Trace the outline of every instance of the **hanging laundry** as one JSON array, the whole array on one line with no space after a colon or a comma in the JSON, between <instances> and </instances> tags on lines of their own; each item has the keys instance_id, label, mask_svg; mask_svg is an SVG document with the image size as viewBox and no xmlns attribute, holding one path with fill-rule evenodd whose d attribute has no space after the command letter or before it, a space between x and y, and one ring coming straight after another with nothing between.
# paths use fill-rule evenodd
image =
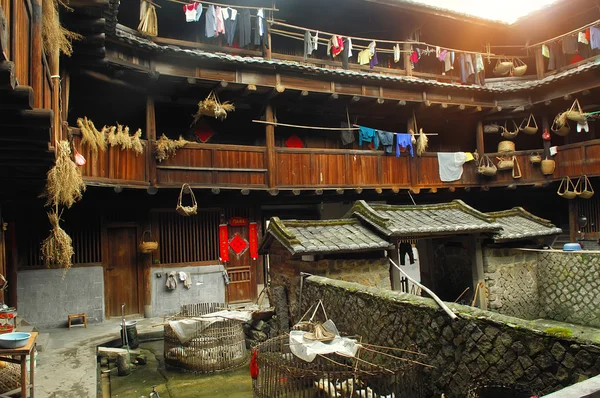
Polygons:
<instances>
[{"instance_id":1,"label":"hanging laundry","mask_svg":"<svg viewBox=\"0 0 600 398\"><path fill-rule=\"evenodd\" d=\"M410 242L401 242L399 246L400 256L400 265L405 265L406 259L405 261L407 254L409 257L409 261L411 265L415 263L415 260L412 245Z\"/></svg>"},{"instance_id":2,"label":"hanging laundry","mask_svg":"<svg viewBox=\"0 0 600 398\"><path fill-rule=\"evenodd\" d=\"M239 41L240 47L247 47L251 42L251 17L249 9L242 9L239 13Z\"/></svg>"},{"instance_id":3,"label":"hanging laundry","mask_svg":"<svg viewBox=\"0 0 600 398\"><path fill-rule=\"evenodd\" d=\"M445 62L445 59L448 54L448 51L446 50L442 50L437 57L440 61L441 62Z\"/></svg>"},{"instance_id":4,"label":"hanging laundry","mask_svg":"<svg viewBox=\"0 0 600 398\"><path fill-rule=\"evenodd\" d=\"M465 163L476 160L473 154L469 152L466 152L465 155Z\"/></svg>"},{"instance_id":5,"label":"hanging laundry","mask_svg":"<svg viewBox=\"0 0 600 398\"><path fill-rule=\"evenodd\" d=\"M209 5L207 10L206 13L206 25L205 29L206 33L206 37L209 38L215 37L217 33L217 21L216 10L214 5Z\"/></svg>"},{"instance_id":6,"label":"hanging laundry","mask_svg":"<svg viewBox=\"0 0 600 398\"><path fill-rule=\"evenodd\" d=\"M475 68L473 63L473 59L471 54L465 54L465 62L467 70L467 76L471 76L471 75L475 74Z\"/></svg>"},{"instance_id":7,"label":"hanging laundry","mask_svg":"<svg viewBox=\"0 0 600 398\"><path fill-rule=\"evenodd\" d=\"M580 62L584 60L584 56L583 58L580 54L575 54L572 58L569 64L574 64Z\"/></svg>"},{"instance_id":8,"label":"hanging laundry","mask_svg":"<svg viewBox=\"0 0 600 398\"><path fill-rule=\"evenodd\" d=\"M374 149L378 149L379 145L379 142L377 134L375 129L359 126L359 146L362 146L363 142L373 142L374 146Z\"/></svg>"},{"instance_id":9,"label":"hanging laundry","mask_svg":"<svg viewBox=\"0 0 600 398\"><path fill-rule=\"evenodd\" d=\"M592 49L600 49L600 28L593 26L594 27L590 27L590 37L589 41Z\"/></svg>"},{"instance_id":10,"label":"hanging laundry","mask_svg":"<svg viewBox=\"0 0 600 398\"><path fill-rule=\"evenodd\" d=\"M478 73L484 71L485 69L482 55L480 54L476 54L475 57L475 67L476 73Z\"/></svg>"},{"instance_id":11,"label":"hanging laundry","mask_svg":"<svg viewBox=\"0 0 600 398\"><path fill-rule=\"evenodd\" d=\"M415 64L418 63L419 59L418 53L417 50L414 50L411 55L410 58L411 62Z\"/></svg>"},{"instance_id":12,"label":"hanging laundry","mask_svg":"<svg viewBox=\"0 0 600 398\"><path fill-rule=\"evenodd\" d=\"M347 38L346 40L345 47L349 48L348 49L348 57L352 57L352 42L351 38Z\"/></svg>"},{"instance_id":13,"label":"hanging laundry","mask_svg":"<svg viewBox=\"0 0 600 398\"><path fill-rule=\"evenodd\" d=\"M460 68L460 72L461 82L466 85L468 78L468 71L465 58L465 54L461 53L458 56L458 60Z\"/></svg>"},{"instance_id":14,"label":"hanging laundry","mask_svg":"<svg viewBox=\"0 0 600 398\"><path fill-rule=\"evenodd\" d=\"M578 35L578 42L588 45L589 43L588 38L587 40L586 33L584 32L579 32Z\"/></svg>"},{"instance_id":15,"label":"hanging laundry","mask_svg":"<svg viewBox=\"0 0 600 398\"><path fill-rule=\"evenodd\" d=\"M378 66L378 61L377 54L378 53L374 52L371 58L369 63L370 67L370 69L373 69L377 64Z\"/></svg>"},{"instance_id":16,"label":"hanging laundry","mask_svg":"<svg viewBox=\"0 0 600 398\"><path fill-rule=\"evenodd\" d=\"M444 60L444 72L447 72L453 69L454 69L452 63L452 54L448 53L446 53Z\"/></svg>"},{"instance_id":17,"label":"hanging laundry","mask_svg":"<svg viewBox=\"0 0 600 398\"><path fill-rule=\"evenodd\" d=\"M317 31L313 39L314 40L313 45L314 45L313 50L318 50L318 38L319 32Z\"/></svg>"},{"instance_id":18,"label":"hanging laundry","mask_svg":"<svg viewBox=\"0 0 600 398\"><path fill-rule=\"evenodd\" d=\"M435 50L435 54L438 59L440 58L441 50L442 49L438 46L436 46Z\"/></svg>"},{"instance_id":19,"label":"hanging laundry","mask_svg":"<svg viewBox=\"0 0 600 398\"><path fill-rule=\"evenodd\" d=\"M331 55L332 41L331 39L327 41L327 55Z\"/></svg>"},{"instance_id":20,"label":"hanging laundry","mask_svg":"<svg viewBox=\"0 0 600 398\"><path fill-rule=\"evenodd\" d=\"M376 130L378 139L380 143L383 147L385 153L391 154L393 150L393 147L394 133L378 130Z\"/></svg>"},{"instance_id":21,"label":"hanging laundry","mask_svg":"<svg viewBox=\"0 0 600 398\"><path fill-rule=\"evenodd\" d=\"M223 14L221 6L217 6L215 10L217 23L216 26L216 37L220 34L225 34L225 28Z\"/></svg>"},{"instance_id":22,"label":"hanging laundry","mask_svg":"<svg viewBox=\"0 0 600 398\"><path fill-rule=\"evenodd\" d=\"M412 157L414 157L414 154L412 140L412 134L401 133L397 133L395 134L396 138L396 157L400 157L401 155L401 148L409 148L411 156Z\"/></svg>"},{"instance_id":23,"label":"hanging laundry","mask_svg":"<svg viewBox=\"0 0 600 398\"><path fill-rule=\"evenodd\" d=\"M579 133L582 131L587 132L589 132L589 127L587 119L584 123L577 123L576 131Z\"/></svg>"},{"instance_id":24,"label":"hanging laundry","mask_svg":"<svg viewBox=\"0 0 600 398\"><path fill-rule=\"evenodd\" d=\"M254 37L254 44L256 45L260 45L261 43L261 38L263 37L264 31L263 18L264 20L264 11L261 7L257 12L256 19L257 20Z\"/></svg>"},{"instance_id":25,"label":"hanging laundry","mask_svg":"<svg viewBox=\"0 0 600 398\"><path fill-rule=\"evenodd\" d=\"M401 51L400 53L400 48L399 44L397 44L393 46L393 50L394 62L396 63L400 61L400 57Z\"/></svg>"},{"instance_id":26,"label":"hanging laundry","mask_svg":"<svg viewBox=\"0 0 600 398\"><path fill-rule=\"evenodd\" d=\"M364 50L363 50L358 53L358 63L361 65L366 65L370 63L371 54L368 48Z\"/></svg>"},{"instance_id":27,"label":"hanging laundry","mask_svg":"<svg viewBox=\"0 0 600 398\"><path fill-rule=\"evenodd\" d=\"M341 57L343 69L347 70L349 67L349 56L350 48L348 45L348 40L350 39L345 39L343 42L343 49L341 55Z\"/></svg>"},{"instance_id":28,"label":"hanging laundry","mask_svg":"<svg viewBox=\"0 0 600 398\"><path fill-rule=\"evenodd\" d=\"M460 180L462 176L463 172L463 165L466 161L466 154L463 152L450 153L446 153L438 152L439 175L442 182L450 182Z\"/></svg>"},{"instance_id":29,"label":"hanging laundry","mask_svg":"<svg viewBox=\"0 0 600 398\"><path fill-rule=\"evenodd\" d=\"M550 58L550 52L548 46L545 44L543 44L542 47L542 55L547 58Z\"/></svg>"},{"instance_id":30,"label":"hanging laundry","mask_svg":"<svg viewBox=\"0 0 600 398\"><path fill-rule=\"evenodd\" d=\"M343 38L339 36L333 35L331 39L331 52L333 57L337 56L338 55L343 51L344 47L343 42Z\"/></svg>"},{"instance_id":31,"label":"hanging laundry","mask_svg":"<svg viewBox=\"0 0 600 398\"><path fill-rule=\"evenodd\" d=\"M194 2L196 3L188 4L183 6L183 10L185 14L186 20L186 22L197 22L199 19L202 13L202 6L200 3ZM145 2L141 3L144 4L148 4Z\"/></svg>"},{"instance_id":32,"label":"hanging laundry","mask_svg":"<svg viewBox=\"0 0 600 398\"><path fill-rule=\"evenodd\" d=\"M350 130L342 130L341 133L340 138L343 145L347 145L351 144L356 141L355 140L354 131ZM341 127L349 129L353 127L347 122L341 122Z\"/></svg>"},{"instance_id":33,"label":"hanging laundry","mask_svg":"<svg viewBox=\"0 0 600 398\"><path fill-rule=\"evenodd\" d=\"M573 35L568 35L564 37L563 38L562 46L563 50L563 53L568 54L573 54L577 53L577 36Z\"/></svg>"},{"instance_id":34,"label":"hanging laundry","mask_svg":"<svg viewBox=\"0 0 600 398\"><path fill-rule=\"evenodd\" d=\"M312 54L314 48L313 39L310 32L308 30L305 32L304 41L304 61L307 61L309 55L313 55Z\"/></svg>"},{"instance_id":35,"label":"hanging laundry","mask_svg":"<svg viewBox=\"0 0 600 398\"><path fill-rule=\"evenodd\" d=\"M228 8L223 10L227 11L227 16L225 19L225 31L226 39L228 46L232 46L234 38L237 22L237 9Z\"/></svg>"}]
</instances>

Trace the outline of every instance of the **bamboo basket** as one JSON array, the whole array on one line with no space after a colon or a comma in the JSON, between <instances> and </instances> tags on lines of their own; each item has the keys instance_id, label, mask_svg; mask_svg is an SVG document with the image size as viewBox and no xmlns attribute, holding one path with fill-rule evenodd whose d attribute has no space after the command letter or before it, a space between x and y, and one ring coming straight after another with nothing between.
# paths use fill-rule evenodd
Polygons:
<instances>
[{"instance_id":1,"label":"bamboo basket","mask_svg":"<svg viewBox=\"0 0 600 398\"><path fill-rule=\"evenodd\" d=\"M538 127L537 123L533 114L530 114L529 118L525 118L522 122L519 128L519 130L526 134L533 135L537 133L538 131Z\"/></svg>"},{"instance_id":2,"label":"bamboo basket","mask_svg":"<svg viewBox=\"0 0 600 398\"><path fill-rule=\"evenodd\" d=\"M519 128L514 121L515 120L511 120L511 121L513 125L513 130L509 130L506 121L505 124L504 129L501 135L505 138L508 139L515 139L519 132Z\"/></svg>"},{"instance_id":3,"label":"bamboo basket","mask_svg":"<svg viewBox=\"0 0 600 398\"><path fill-rule=\"evenodd\" d=\"M480 162L477 169L477 173L486 176L495 176L497 173L497 167L493 163L489 157L490 156L484 155L480 158Z\"/></svg>"},{"instance_id":4,"label":"bamboo basket","mask_svg":"<svg viewBox=\"0 0 600 398\"><path fill-rule=\"evenodd\" d=\"M540 164L542 160L542 159L541 155L537 152L533 152L530 156L529 158L531 163L534 164Z\"/></svg>"},{"instance_id":5,"label":"bamboo basket","mask_svg":"<svg viewBox=\"0 0 600 398\"><path fill-rule=\"evenodd\" d=\"M510 141L501 141L498 146L498 152L514 152L515 150L515 146L514 142Z\"/></svg>"},{"instance_id":6,"label":"bamboo basket","mask_svg":"<svg viewBox=\"0 0 600 398\"><path fill-rule=\"evenodd\" d=\"M497 157L498 161L497 168L500 171L510 170L513 169L514 165L513 157Z\"/></svg>"},{"instance_id":7,"label":"bamboo basket","mask_svg":"<svg viewBox=\"0 0 600 398\"><path fill-rule=\"evenodd\" d=\"M522 174L518 160L516 156L513 156L513 161L512 178L514 179L518 179L522 178Z\"/></svg>"},{"instance_id":8,"label":"bamboo basket","mask_svg":"<svg viewBox=\"0 0 600 398\"><path fill-rule=\"evenodd\" d=\"M497 76L504 76L508 74L514 67L514 66L513 62L506 59L502 62L499 58L493 72L493 74Z\"/></svg>"},{"instance_id":9,"label":"bamboo basket","mask_svg":"<svg viewBox=\"0 0 600 398\"><path fill-rule=\"evenodd\" d=\"M550 175L554 173L555 167L555 161L552 159L545 159L541 161L541 168L542 174L546 175Z\"/></svg>"},{"instance_id":10,"label":"bamboo basket","mask_svg":"<svg viewBox=\"0 0 600 398\"><path fill-rule=\"evenodd\" d=\"M146 11L138 26L137 30L144 35L154 37L158 36L158 29L157 16L155 8L153 4L148 4Z\"/></svg>"},{"instance_id":11,"label":"bamboo basket","mask_svg":"<svg viewBox=\"0 0 600 398\"><path fill-rule=\"evenodd\" d=\"M184 183L181 188L176 209L177 213L183 216L189 216L197 214L197 204L195 196L189 184ZM189 190L192 203L192 206L182 206L182 197L186 188Z\"/></svg>"},{"instance_id":12,"label":"bamboo basket","mask_svg":"<svg viewBox=\"0 0 600 398\"><path fill-rule=\"evenodd\" d=\"M569 110L566 113L566 117L570 120L574 121L578 123L585 123L587 119L582 110L578 100L576 99Z\"/></svg>"},{"instance_id":13,"label":"bamboo basket","mask_svg":"<svg viewBox=\"0 0 600 398\"><path fill-rule=\"evenodd\" d=\"M571 179L567 176L562 179L558 189L557 192L558 195L566 199L573 199L578 196L577 195L576 189Z\"/></svg>"},{"instance_id":14,"label":"bamboo basket","mask_svg":"<svg viewBox=\"0 0 600 398\"><path fill-rule=\"evenodd\" d=\"M521 59L517 58L516 57L514 61L513 74L515 76L520 76L518 77L525 75L525 74L527 70L527 64L524 63Z\"/></svg>"},{"instance_id":15,"label":"bamboo basket","mask_svg":"<svg viewBox=\"0 0 600 398\"><path fill-rule=\"evenodd\" d=\"M566 113L562 113L558 115L555 118L551 127L551 129L555 134L560 136L564 136L568 135L570 131L570 127L567 120L566 115Z\"/></svg>"},{"instance_id":16,"label":"bamboo basket","mask_svg":"<svg viewBox=\"0 0 600 398\"><path fill-rule=\"evenodd\" d=\"M139 251L144 254L148 254L153 252L157 250L158 248L158 242L156 241L151 241L153 240L146 241L146 234L149 234L149 239L152 239L152 235L150 230L148 230L143 232L141 242L139 246Z\"/></svg>"},{"instance_id":17,"label":"bamboo basket","mask_svg":"<svg viewBox=\"0 0 600 398\"><path fill-rule=\"evenodd\" d=\"M577 196L583 199L590 199L594 194L594 190L587 176L583 174L578 180L575 186L575 189Z\"/></svg>"},{"instance_id":18,"label":"bamboo basket","mask_svg":"<svg viewBox=\"0 0 600 398\"><path fill-rule=\"evenodd\" d=\"M3 366L0 370L0 394L3 394L21 387L21 370L20 365L16 364L3 362ZM29 380L29 377L26 378Z\"/></svg>"},{"instance_id":19,"label":"bamboo basket","mask_svg":"<svg viewBox=\"0 0 600 398\"><path fill-rule=\"evenodd\" d=\"M495 124L490 124L488 125L484 125L483 128L484 133L498 133L502 132L503 128L502 126Z\"/></svg>"}]
</instances>

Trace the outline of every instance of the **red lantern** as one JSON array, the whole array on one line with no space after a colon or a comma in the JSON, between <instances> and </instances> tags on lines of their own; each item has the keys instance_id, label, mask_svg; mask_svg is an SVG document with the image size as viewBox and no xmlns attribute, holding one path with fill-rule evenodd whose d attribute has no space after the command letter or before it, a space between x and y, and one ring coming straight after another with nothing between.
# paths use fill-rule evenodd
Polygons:
<instances>
[{"instance_id":1,"label":"red lantern","mask_svg":"<svg viewBox=\"0 0 600 398\"><path fill-rule=\"evenodd\" d=\"M251 357L250 366L250 374L252 378L252 379L256 380L258 377L259 372L259 368L257 360L257 351L258 350L254 349Z\"/></svg>"},{"instance_id":2,"label":"red lantern","mask_svg":"<svg viewBox=\"0 0 600 398\"><path fill-rule=\"evenodd\" d=\"M548 141L552 140L551 139L551 136L548 130L549 129L545 129L543 134L542 135L543 140Z\"/></svg>"},{"instance_id":3,"label":"red lantern","mask_svg":"<svg viewBox=\"0 0 600 398\"><path fill-rule=\"evenodd\" d=\"M219 260L224 263L229 262L229 249L228 228L228 224L219 224L219 238L220 256Z\"/></svg>"}]
</instances>

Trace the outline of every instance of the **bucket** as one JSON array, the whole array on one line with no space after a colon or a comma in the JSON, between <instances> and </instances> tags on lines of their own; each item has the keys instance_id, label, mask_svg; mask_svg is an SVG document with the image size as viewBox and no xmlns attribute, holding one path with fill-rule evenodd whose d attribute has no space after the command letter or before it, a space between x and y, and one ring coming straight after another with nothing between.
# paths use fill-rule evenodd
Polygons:
<instances>
[{"instance_id":1,"label":"bucket","mask_svg":"<svg viewBox=\"0 0 600 398\"><path fill-rule=\"evenodd\" d=\"M136 325L137 321L126 321L125 324L128 344L131 349L136 349L139 345L139 340ZM123 333L123 327L121 324L121 337L123 341L125 341Z\"/></svg>"}]
</instances>

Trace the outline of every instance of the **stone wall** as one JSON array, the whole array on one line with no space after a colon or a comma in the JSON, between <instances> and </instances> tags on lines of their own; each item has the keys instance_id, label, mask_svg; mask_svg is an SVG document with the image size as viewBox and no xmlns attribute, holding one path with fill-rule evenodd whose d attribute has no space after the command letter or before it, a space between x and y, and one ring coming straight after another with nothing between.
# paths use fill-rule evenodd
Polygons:
<instances>
[{"instance_id":1,"label":"stone wall","mask_svg":"<svg viewBox=\"0 0 600 398\"><path fill-rule=\"evenodd\" d=\"M581 252L539 252L538 257L540 266L538 272L538 287L540 304L551 319L596 327L600 327L600 255Z\"/></svg>"},{"instance_id":2,"label":"stone wall","mask_svg":"<svg viewBox=\"0 0 600 398\"><path fill-rule=\"evenodd\" d=\"M352 335L358 335L371 344L405 348L415 345L428 357L424 360L436 368L426 371L427 386L434 397L444 393L447 398L464 398L470 385L476 381L488 381L523 384L536 392L547 393L600 373L600 334L594 329L555 322L527 321L457 304L448 304L460 318L454 322L430 299L387 290L365 287L358 284L311 276L304 281L304 308L322 298L328 314L342 332ZM558 336L572 334L570 338Z\"/></svg>"},{"instance_id":3,"label":"stone wall","mask_svg":"<svg viewBox=\"0 0 600 398\"><path fill-rule=\"evenodd\" d=\"M531 319L544 318L546 314L539 300L538 287L538 262L537 253L513 249L486 247L483 253L483 258L485 282L489 290L488 301L490 310L524 319Z\"/></svg>"},{"instance_id":4,"label":"stone wall","mask_svg":"<svg viewBox=\"0 0 600 398\"><path fill-rule=\"evenodd\" d=\"M17 279L17 304L18 316L34 326L41 327L61 327L67 325L67 318L69 314L86 313L88 323L100 322L104 321L104 294L103 271L102 266L89 266L85 267L74 267L65 272L61 269L50 269L19 271Z\"/></svg>"},{"instance_id":5,"label":"stone wall","mask_svg":"<svg viewBox=\"0 0 600 398\"><path fill-rule=\"evenodd\" d=\"M225 303L225 286L223 276L223 265L214 265L212 266L182 267L178 268L152 268L151 272L152 296L152 315L156 317L161 316L172 315L180 311L181 305L205 302L210 302ZM171 272L177 272L179 271L189 273L192 281L190 289L186 289L183 283L178 278L178 283L176 289L170 290L166 288L167 275Z\"/></svg>"}]
</instances>

